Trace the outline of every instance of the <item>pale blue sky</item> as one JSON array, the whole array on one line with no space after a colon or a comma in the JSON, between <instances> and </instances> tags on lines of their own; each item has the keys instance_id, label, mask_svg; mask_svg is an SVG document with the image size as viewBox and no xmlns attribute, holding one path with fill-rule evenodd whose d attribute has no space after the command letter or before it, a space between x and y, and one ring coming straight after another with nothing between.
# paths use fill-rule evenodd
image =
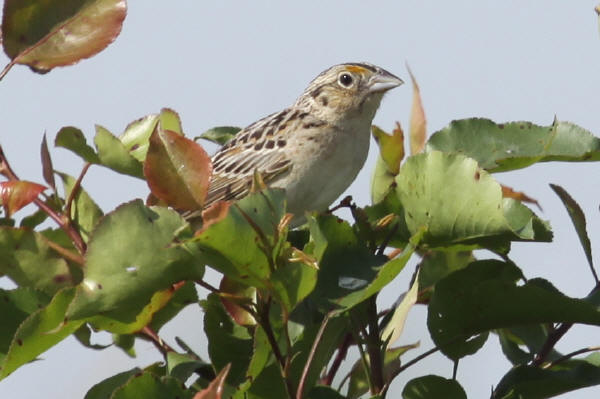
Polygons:
<instances>
[{"instance_id":1,"label":"pale blue sky","mask_svg":"<svg viewBox=\"0 0 600 399\"><path fill-rule=\"evenodd\" d=\"M0 142L20 177L42 182L38 145L45 131L51 144L60 126L79 126L91 140L94 124L100 124L117 134L132 120L169 106L180 113L187 136L192 137L215 125L244 125L291 104L315 75L333 64L348 61L370 61L409 81L405 65L407 61L420 83L430 134L455 119L478 115L500 121L526 120L549 125L554 117L575 122L600 136L600 39L594 1L386 1L218 2L176 1L131 1L122 34L104 52L73 67L63 68L37 76L24 67L15 67L0 84ZM547 183L559 183L579 201L587 215L593 248L600 242L598 164L553 163L496 176L502 182L537 198L543 207L542 217L551 221L556 236L552 244L516 244L511 255L528 277L546 277L570 296L585 296L593 285L585 259L562 204L549 188ZM151 344L137 344L138 358L130 359L116 348L98 352L85 349L71 338L41 356L44 360L23 367L0 383L0 397L38 398L41 391L46 398L80 398L96 382L137 365L142 367L161 358ZM489 397L490 389L510 367L499 351L498 339L491 335L483 351L461 361L458 377L470 398ZM128 199L147 196L144 183L95 167L88 174L83 184L106 212ZM162 336L172 343L174 334L180 336L205 356L206 352L199 309L191 307L164 329ZM406 127L412 92L409 84L389 92L374 122L389 130L397 119ZM403 385L413 377L430 373L451 377L452 364L441 355L434 355L397 378L389 397L398 397ZM432 347L425 325L426 311L422 307L412 310L402 343L422 342L418 353ZM558 345L564 352L599 343L597 329L576 328ZM361 206L368 203L369 179L376 153L373 145L368 163L349 192ZM56 169L77 175L82 162L63 149L52 150ZM382 303L391 303L406 287L412 270L407 270L381 296ZM564 398L597 397L600 388L591 388Z\"/></svg>"}]
</instances>

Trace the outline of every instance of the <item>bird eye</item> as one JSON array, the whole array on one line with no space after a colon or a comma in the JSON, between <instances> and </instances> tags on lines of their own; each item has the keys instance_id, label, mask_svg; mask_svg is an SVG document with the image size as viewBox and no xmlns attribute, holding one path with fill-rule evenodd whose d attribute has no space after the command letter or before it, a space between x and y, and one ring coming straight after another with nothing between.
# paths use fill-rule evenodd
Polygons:
<instances>
[{"instance_id":1,"label":"bird eye","mask_svg":"<svg viewBox=\"0 0 600 399\"><path fill-rule=\"evenodd\" d=\"M349 73L343 73L339 75L338 79L340 84L345 87L348 87L352 85L354 79L353 78Z\"/></svg>"}]
</instances>

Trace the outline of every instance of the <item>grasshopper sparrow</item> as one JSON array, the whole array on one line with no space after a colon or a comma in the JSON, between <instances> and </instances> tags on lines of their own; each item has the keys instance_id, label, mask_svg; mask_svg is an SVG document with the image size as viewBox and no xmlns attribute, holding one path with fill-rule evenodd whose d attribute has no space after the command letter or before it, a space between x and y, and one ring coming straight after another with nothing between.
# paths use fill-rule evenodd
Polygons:
<instances>
[{"instance_id":1,"label":"grasshopper sparrow","mask_svg":"<svg viewBox=\"0 0 600 399\"><path fill-rule=\"evenodd\" d=\"M259 172L268 186L286 189L287 211L295 215L293 225L304 219L304 212L309 210L323 211L340 196L353 181L367 158L369 146L371 123L385 92L402 84L402 80L381 68L367 63L347 63L333 66L317 76L291 107L263 118L240 131L212 157L213 171L205 206L221 200L235 200L244 197L249 191L255 169Z\"/></svg>"}]
</instances>

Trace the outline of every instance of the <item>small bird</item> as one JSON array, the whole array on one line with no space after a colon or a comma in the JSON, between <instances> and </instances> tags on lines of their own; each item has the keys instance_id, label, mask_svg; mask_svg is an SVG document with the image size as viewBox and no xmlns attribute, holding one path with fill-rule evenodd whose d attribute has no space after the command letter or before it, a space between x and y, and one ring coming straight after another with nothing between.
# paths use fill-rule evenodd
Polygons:
<instances>
[{"instance_id":1,"label":"small bird","mask_svg":"<svg viewBox=\"0 0 600 399\"><path fill-rule=\"evenodd\" d=\"M378 66L366 63L346 63L333 66L318 75L291 107L263 118L241 130L212 156L213 172L206 199L205 208L220 200L237 200L247 195L252 183L254 172L258 170L267 186L286 189L287 211L294 215L292 226L303 220L305 211L324 211L347 189L363 166L368 154L371 124L385 92L402 84L402 80Z\"/></svg>"}]
</instances>

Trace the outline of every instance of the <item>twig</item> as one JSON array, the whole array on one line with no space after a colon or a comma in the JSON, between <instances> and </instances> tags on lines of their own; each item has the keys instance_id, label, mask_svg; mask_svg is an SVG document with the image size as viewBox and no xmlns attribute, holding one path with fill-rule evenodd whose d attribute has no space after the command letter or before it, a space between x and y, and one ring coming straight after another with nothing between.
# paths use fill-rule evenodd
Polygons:
<instances>
[{"instance_id":1,"label":"twig","mask_svg":"<svg viewBox=\"0 0 600 399\"><path fill-rule=\"evenodd\" d=\"M211 292L219 294L220 292L220 290L208 283L202 280L196 280L195 282L199 285Z\"/></svg>"},{"instance_id":2,"label":"twig","mask_svg":"<svg viewBox=\"0 0 600 399\"><path fill-rule=\"evenodd\" d=\"M440 350L440 348L438 347L434 347L404 364L399 369L394 372L392 378L389 379L392 380L399 374L406 369L417 363L423 359Z\"/></svg>"},{"instance_id":3,"label":"twig","mask_svg":"<svg viewBox=\"0 0 600 399\"><path fill-rule=\"evenodd\" d=\"M293 388L287 375L285 375L286 371L286 359L282 354L276 339L269 320L270 304L271 299L270 298L265 302L258 306L257 321L264 330L274 355L280 366L281 373L284 380L287 393L290 399L294 398L293 392ZM287 329L287 325L283 327Z\"/></svg>"},{"instance_id":4,"label":"twig","mask_svg":"<svg viewBox=\"0 0 600 399\"><path fill-rule=\"evenodd\" d=\"M546 341L532 362L532 366L540 366L544 361L558 341L560 340L573 325L573 323L563 323L557 328L552 331L548 336Z\"/></svg>"},{"instance_id":5,"label":"twig","mask_svg":"<svg viewBox=\"0 0 600 399\"><path fill-rule=\"evenodd\" d=\"M386 237L380 246L376 253L376 255L383 255L386 248L391 240L393 236L397 231L399 227L399 223L395 223Z\"/></svg>"},{"instance_id":6,"label":"twig","mask_svg":"<svg viewBox=\"0 0 600 399\"><path fill-rule=\"evenodd\" d=\"M335 376L347 354L349 348L353 341L352 334L346 334L344 340L338 349L336 356L326 376L321 381L321 385L331 386L332 383Z\"/></svg>"},{"instance_id":7,"label":"twig","mask_svg":"<svg viewBox=\"0 0 600 399\"><path fill-rule=\"evenodd\" d=\"M65 213L71 222L71 210L72 204L81 187L81 183L83 179L89 168L93 164L86 162L82 170L70 192L65 206Z\"/></svg>"},{"instance_id":8,"label":"twig","mask_svg":"<svg viewBox=\"0 0 600 399\"><path fill-rule=\"evenodd\" d=\"M308 357L304 367L302 373L298 386L296 394L296 399L302 399L303 395L304 387L308 374L319 344L322 338L326 327L330 318L330 314L327 314L322 322L320 327L318 331L312 346Z\"/></svg>"},{"instance_id":9,"label":"twig","mask_svg":"<svg viewBox=\"0 0 600 399\"><path fill-rule=\"evenodd\" d=\"M383 361L380 343L381 342L380 338L376 304L377 295L376 294L367 299L369 308L368 312L369 322L369 333L367 337L367 350L369 355L370 365L370 373L373 379L372 395L380 394L384 386L383 367Z\"/></svg>"},{"instance_id":10,"label":"twig","mask_svg":"<svg viewBox=\"0 0 600 399\"><path fill-rule=\"evenodd\" d=\"M143 335L149 339L153 343L166 359L167 354L170 352L175 352L173 348L172 348L165 342L150 328L150 327L146 326L139 332Z\"/></svg>"},{"instance_id":11,"label":"twig","mask_svg":"<svg viewBox=\"0 0 600 399\"><path fill-rule=\"evenodd\" d=\"M70 222L70 218L59 214L51 208L44 202L41 199L37 198L32 202L37 206L58 224L60 228L64 230L71 239L73 243L80 253L80 254L84 254L86 250L86 245L78 230L76 230ZM1 146L0 147L0 174L6 176L9 180L16 181L20 180L9 164Z\"/></svg>"},{"instance_id":12,"label":"twig","mask_svg":"<svg viewBox=\"0 0 600 399\"><path fill-rule=\"evenodd\" d=\"M543 365L544 370L552 367L558 364L570 359L575 356L585 353L598 351L600 350L600 346L593 346L591 347L583 348L572 352L563 356L544 366Z\"/></svg>"},{"instance_id":13,"label":"twig","mask_svg":"<svg viewBox=\"0 0 600 399\"><path fill-rule=\"evenodd\" d=\"M0 73L0 81L2 80L9 71L15 64L16 58L12 60L8 63Z\"/></svg>"}]
</instances>

